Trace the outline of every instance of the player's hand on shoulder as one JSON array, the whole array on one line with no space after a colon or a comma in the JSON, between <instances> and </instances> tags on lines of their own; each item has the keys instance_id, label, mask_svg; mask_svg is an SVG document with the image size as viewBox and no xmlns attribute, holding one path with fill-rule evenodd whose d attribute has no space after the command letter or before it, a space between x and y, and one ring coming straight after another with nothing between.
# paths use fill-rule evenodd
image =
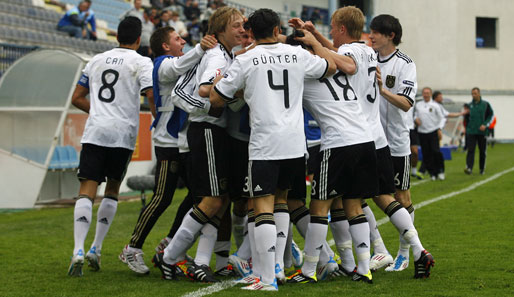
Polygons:
<instances>
[{"instance_id":1,"label":"player's hand on shoulder","mask_svg":"<svg viewBox=\"0 0 514 297\"><path fill-rule=\"evenodd\" d=\"M213 48L216 46L217 42L216 38L212 35L205 35L202 39L200 43L202 49L205 51L209 49Z\"/></svg>"}]
</instances>

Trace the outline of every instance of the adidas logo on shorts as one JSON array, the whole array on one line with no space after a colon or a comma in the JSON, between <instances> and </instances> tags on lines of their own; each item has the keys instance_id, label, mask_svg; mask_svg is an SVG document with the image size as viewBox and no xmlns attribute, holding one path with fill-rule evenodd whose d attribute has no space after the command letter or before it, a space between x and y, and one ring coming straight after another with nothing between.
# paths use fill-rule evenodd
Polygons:
<instances>
[{"instance_id":1,"label":"adidas logo on shorts","mask_svg":"<svg viewBox=\"0 0 514 297\"><path fill-rule=\"evenodd\" d=\"M285 238L286 237L284 233L282 231L278 233L277 236L279 238Z\"/></svg>"},{"instance_id":2,"label":"adidas logo on shorts","mask_svg":"<svg viewBox=\"0 0 514 297\"><path fill-rule=\"evenodd\" d=\"M254 191L262 191L262 187L261 189L260 185L257 185L254 189Z\"/></svg>"},{"instance_id":3,"label":"adidas logo on shorts","mask_svg":"<svg viewBox=\"0 0 514 297\"><path fill-rule=\"evenodd\" d=\"M275 246L272 246L272 247L268 249L268 252L275 252Z\"/></svg>"}]
</instances>

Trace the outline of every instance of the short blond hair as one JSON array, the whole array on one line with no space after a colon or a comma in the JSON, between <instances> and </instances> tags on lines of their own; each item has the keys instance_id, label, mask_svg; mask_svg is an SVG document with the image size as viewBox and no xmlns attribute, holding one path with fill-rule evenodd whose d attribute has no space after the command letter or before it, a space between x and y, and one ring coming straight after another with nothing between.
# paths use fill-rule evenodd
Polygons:
<instances>
[{"instance_id":1,"label":"short blond hair","mask_svg":"<svg viewBox=\"0 0 514 297\"><path fill-rule=\"evenodd\" d=\"M360 9L354 6L348 6L337 9L332 16L332 21L339 27L344 25L348 31L348 35L352 38L356 39L360 39L362 34L365 21L364 15Z\"/></svg>"},{"instance_id":2,"label":"short blond hair","mask_svg":"<svg viewBox=\"0 0 514 297\"><path fill-rule=\"evenodd\" d=\"M217 34L224 32L228 24L237 16L244 17L239 10L235 8L227 6L225 6L215 10L214 14L210 17L208 25L208 30L207 35L215 35L217 38Z\"/></svg>"}]
</instances>

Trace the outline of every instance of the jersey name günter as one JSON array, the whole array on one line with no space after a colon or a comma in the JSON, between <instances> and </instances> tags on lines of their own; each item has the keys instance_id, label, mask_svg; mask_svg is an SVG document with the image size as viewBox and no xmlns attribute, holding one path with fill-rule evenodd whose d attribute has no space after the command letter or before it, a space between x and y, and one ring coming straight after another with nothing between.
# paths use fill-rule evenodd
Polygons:
<instances>
[{"instance_id":1,"label":"jersey name g\u00fcnter","mask_svg":"<svg viewBox=\"0 0 514 297\"><path fill-rule=\"evenodd\" d=\"M271 44L261 44L244 54L237 57L227 73L227 77L223 79L215 86L215 90L223 97L228 100L232 100L235 93L240 89L244 89L245 100L250 110L250 125L251 131L249 145L249 160L279 160L297 158L303 156L305 152L305 140L302 105L302 99L304 84L304 79L318 79L324 76L328 68L328 64L326 60L311 54L302 48L278 43Z\"/></svg>"},{"instance_id":2,"label":"jersey name g\u00fcnter","mask_svg":"<svg viewBox=\"0 0 514 297\"><path fill-rule=\"evenodd\" d=\"M409 57L398 50L396 50L390 57L378 57L378 66L380 67L383 84L383 88L388 90L392 93L406 98L410 102L411 108L414 103L414 99L417 89L416 67L413 61ZM410 119L408 114L390 103L385 98L380 97L380 114L381 121L390 149L392 156L398 157L410 155L410 146L409 129L407 123Z\"/></svg>"},{"instance_id":3,"label":"jersey name g\u00fcnter","mask_svg":"<svg viewBox=\"0 0 514 297\"><path fill-rule=\"evenodd\" d=\"M150 59L142 56L132 49L117 48L94 56L88 63L84 69L79 84L89 88L90 104L89 116L86 124L81 143L90 143L98 146L124 148L133 150L135 145L138 132L139 123L140 95L146 90L152 88L152 75L153 65Z\"/></svg>"}]
</instances>

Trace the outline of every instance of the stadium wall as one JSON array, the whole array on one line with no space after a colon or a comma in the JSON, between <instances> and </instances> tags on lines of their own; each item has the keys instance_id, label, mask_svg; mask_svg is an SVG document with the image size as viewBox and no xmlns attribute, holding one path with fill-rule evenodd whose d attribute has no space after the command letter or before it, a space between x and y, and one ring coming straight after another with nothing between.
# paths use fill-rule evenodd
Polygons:
<instances>
[{"instance_id":1,"label":"stadium wall","mask_svg":"<svg viewBox=\"0 0 514 297\"><path fill-rule=\"evenodd\" d=\"M437 89L458 90L468 90L477 85L483 90L500 91L513 91L511 63L509 61L514 50L514 41L511 37L514 33L514 19L512 15L514 8L514 1L506 0L485 1L481 0L420 0L416 1L394 0L375 0L373 4L373 14L391 14L399 18L403 28L403 42L399 47L416 62L418 74L418 81L420 85L427 85ZM476 21L477 17L497 18L496 35L496 48L476 48Z\"/></svg>"}]
</instances>

